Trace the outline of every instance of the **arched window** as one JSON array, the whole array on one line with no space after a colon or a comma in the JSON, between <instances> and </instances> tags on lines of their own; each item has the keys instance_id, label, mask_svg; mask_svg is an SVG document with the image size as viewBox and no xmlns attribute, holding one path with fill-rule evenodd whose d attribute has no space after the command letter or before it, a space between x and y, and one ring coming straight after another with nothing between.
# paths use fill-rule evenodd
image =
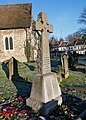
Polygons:
<instances>
[{"instance_id":1,"label":"arched window","mask_svg":"<svg viewBox=\"0 0 86 120\"><path fill-rule=\"evenodd\" d=\"M5 49L8 50L13 50L13 38L11 37L5 37Z\"/></svg>"},{"instance_id":2,"label":"arched window","mask_svg":"<svg viewBox=\"0 0 86 120\"><path fill-rule=\"evenodd\" d=\"M11 49L13 49L13 40L11 36L9 39L10 50Z\"/></svg>"},{"instance_id":3,"label":"arched window","mask_svg":"<svg viewBox=\"0 0 86 120\"><path fill-rule=\"evenodd\" d=\"M5 40L5 44L6 50L9 50L9 46L8 39L6 36Z\"/></svg>"}]
</instances>

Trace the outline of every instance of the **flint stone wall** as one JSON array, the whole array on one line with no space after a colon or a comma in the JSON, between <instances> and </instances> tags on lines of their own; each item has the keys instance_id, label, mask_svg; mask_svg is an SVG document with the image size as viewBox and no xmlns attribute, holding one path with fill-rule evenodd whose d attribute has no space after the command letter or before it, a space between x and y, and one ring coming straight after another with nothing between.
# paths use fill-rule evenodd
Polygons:
<instances>
[{"instance_id":1,"label":"flint stone wall","mask_svg":"<svg viewBox=\"0 0 86 120\"><path fill-rule=\"evenodd\" d=\"M26 62L27 60L26 55L25 57L24 46L26 39L26 30L24 29L11 29L9 30L0 30L0 62L2 62L11 58L12 57L13 57L19 61L22 62ZM5 37L12 37L14 42L12 43L14 43L14 47L13 50L6 50L5 47Z\"/></svg>"}]
</instances>

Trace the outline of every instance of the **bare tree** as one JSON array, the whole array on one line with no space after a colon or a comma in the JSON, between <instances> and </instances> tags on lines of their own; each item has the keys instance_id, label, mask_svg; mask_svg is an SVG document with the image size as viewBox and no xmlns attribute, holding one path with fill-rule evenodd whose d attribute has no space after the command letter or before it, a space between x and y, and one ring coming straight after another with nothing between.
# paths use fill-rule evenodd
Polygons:
<instances>
[{"instance_id":1,"label":"bare tree","mask_svg":"<svg viewBox=\"0 0 86 120\"><path fill-rule=\"evenodd\" d=\"M78 20L79 25L80 24L82 24L86 25L86 6L83 10L83 11L80 16ZM84 27L79 29L79 32L84 36L86 36L86 26L84 26Z\"/></svg>"},{"instance_id":2,"label":"bare tree","mask_svg":"<svg viewBox=\"0 0 86 120\"><path fill-rule=\"evenodd\" d=\"M86 24L86 6L83 10L83 11L80 16L78 22L78 23L82 24L80 23Z\"/></svg>"}]
</instances>

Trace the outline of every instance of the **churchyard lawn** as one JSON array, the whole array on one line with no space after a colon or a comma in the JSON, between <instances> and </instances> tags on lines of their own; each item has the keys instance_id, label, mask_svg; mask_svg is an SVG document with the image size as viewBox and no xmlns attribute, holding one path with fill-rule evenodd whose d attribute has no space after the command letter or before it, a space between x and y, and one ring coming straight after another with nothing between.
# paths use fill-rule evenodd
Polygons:
<instances>
[{"instance_id":1,"label":"churchyard lawn","mask_svg":"<svg viewBox=\"0 0 86 120\"><path fill-rule=\"evenodd\" d=\"M4 70L3 72L1 64L0 66L0 120L5 120L5 117L8 120L29 120L34 117L34 120L38 119L39 115L40 114L37 114L30 108L25 105L25 100L29 94L28 92L31 88L31 84L33 83L29 83L33 81L33 74L36 74L37 72L37 68L36 64L32 62L32 63L23 64L21 63L18 64L18 68L19 76L22 76L15 80L17 81L12 81L8 80L6 76ZM69 89L69 87L86 87L86 74L82 72L78 71L73 71L69 70L69 72L70 76L66 79L63 79L61 83L60 84L61 88L63 92L67 92L71 94L75 95L81 98L86 99L86 92L78 91L74 89ZM71 113L68 108L67 105L64 105L60 107L62 108L58 108L58 110L51 113L53 114L49 115L47 119L51 120L58 116L62 118L64 118L64 120L69 119L69 120L73 120L73 118L76 118L79 114L81 112L78 112L78 115L75 113Z\"/></svg>"},{"instance_id":2,"label":"churchyard lawn","mask_svg":"<svg viewBox=\"0 0 86 120\"><path fill-rule=\"evenodd\" d=\"M66 79L63 78L62 82L60 83L62 91L65 92L69 93L70 94L74 95L83 99L86 100L86 73L79 71L75 71L69 70L69 77Z\"/></svg>"}]
</instances>

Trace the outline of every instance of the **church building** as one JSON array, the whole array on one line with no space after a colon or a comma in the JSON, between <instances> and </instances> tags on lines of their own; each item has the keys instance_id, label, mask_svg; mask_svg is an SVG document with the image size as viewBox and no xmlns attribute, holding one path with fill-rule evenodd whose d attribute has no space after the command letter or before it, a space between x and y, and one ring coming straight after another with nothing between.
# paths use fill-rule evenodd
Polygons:
<instances>
[{"instance_id":1,"label":"church building","mask_svg":"<svg viewBox=\"0 0 86 120\"><path fill-rule=\"evenodd\" d=\"M27 62L28 56L28 54L27 54L30 50L28 52L27 48L29 45L32 46L28 48L33 48L31 53L29 57L30 60L32 60L36 59L36 55L35 57L33 56L37 53L34 54L34 49L35 47L36 49L36 44L35 35L32 30L32 25L33 21L32 14L32 4L30 3L26 3L24 4L12 4L4 5L0 5L0 62L3 62L10 59L11 57L12 59L12 57L21 62ZM28 45L25 44L29 43L28 44ZM36 50L35 48L35 52L36 52Z\"/></svg>"}]
</instances>

